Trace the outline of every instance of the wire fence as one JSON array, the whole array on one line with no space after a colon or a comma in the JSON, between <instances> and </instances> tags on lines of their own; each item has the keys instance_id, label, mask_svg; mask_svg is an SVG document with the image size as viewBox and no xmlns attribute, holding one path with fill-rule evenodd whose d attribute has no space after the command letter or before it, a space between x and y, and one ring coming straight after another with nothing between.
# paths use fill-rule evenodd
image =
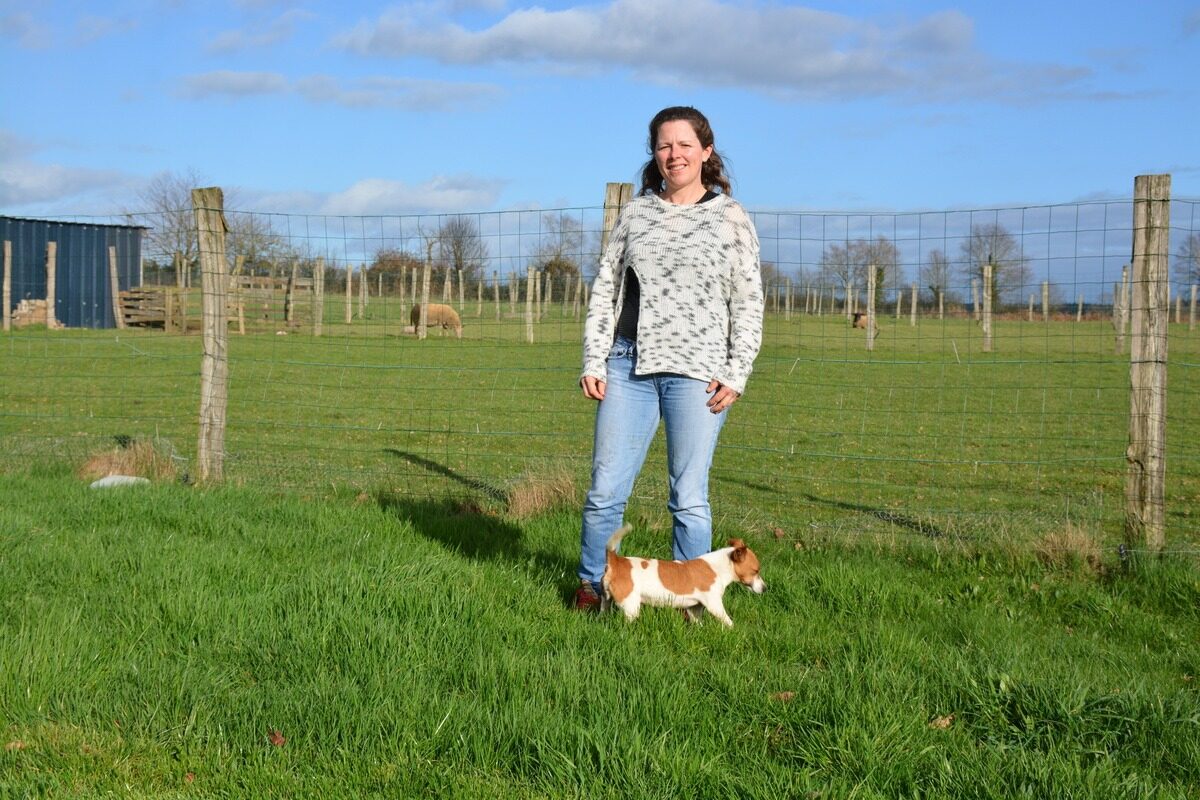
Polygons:
<instances>
[{"instance_id":1,"label":"wire fence","mask_svg":"<svg viewBox=\"0 0 1200 800\"><path fill-rule=\"evenodd\" d=\"M1076 535L1115 545L1123 536L1129 440L1133 200L1004 209L878 214L756 212L767 301L763 346L745 396L730 413L712 469L712 502L718 531L755 529L803 544L813 537L904 535L939 540L1024 542ZM451 215L342 217L226 211L227 425L221 445L224 480L276 490L369 494L515 507L550 495L577 505L588 480L594 407L577 388L582 325L604 236L605 208L599 207ZM121 225L145 227L139 275L118 279L113 331L15 326L0 339L0 471L64 463L85 474L153 467L163 474L196 479L202 345L202 258L190 210L124 216ZM1198 201L1170 201L1165 513L1167 552L1194 554L1200 545L1200 353L1195 287L1200 281ZM653 446L627 515L650 528L668 525L662 437ZM7 309L47 297L44 276L14 283ZM421 296L453 308L455 321L412 316ZM49 305L63 313L74 299L60 291ZM149 443L138 466L127 463L136 443Z\"/></svg>"}]
</instances>

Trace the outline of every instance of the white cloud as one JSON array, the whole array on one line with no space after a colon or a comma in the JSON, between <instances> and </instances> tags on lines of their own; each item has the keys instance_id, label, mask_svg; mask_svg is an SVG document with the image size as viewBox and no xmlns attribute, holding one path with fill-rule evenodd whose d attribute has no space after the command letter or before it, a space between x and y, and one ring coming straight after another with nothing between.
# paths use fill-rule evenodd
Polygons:
<instances>
[{"instance_id":1,"label":"white cloud","mask_svg":"<svg viewBox=\"0 0 1200 800\"><path fill-rule=\"evenodd\" d=\"M1183 21L1183 33L1185 37L1190 37L1200 33L1200 7L1186 15Z\"/></svg>"},{"instance_id":2,"label":"white cloud","mask_svg":"<svg viewBox=\"0 0 1200 800\"><path fill-rule=\"evenodd\" d=\"M133 30L137 27L137 21L133 19L115 19L90 15L86 15L76 21L75 44L87 44L109 36Z\"/></svg>"},{"instance_id":3,"label":"white cloud","mask_svg":"<svg viewBox=\"0 0 1200 800\"><path fill-rule=\"evenodd\" d=\"M374 108L378 107L428 111L448 110L489 100L500 94L499 88L490 84L449 82L404 78L372 77L353 82L344 87L337 79L327 76L313 76L296 81L295 89L312 103L330 103L351 108Z\"/></svg>"},{"instance_id":4,"label":"white cloud","mask_svg":"<svg viewBox=\"0 0 1200 800\"><path fill-rule=\"evenodd\" d=\"M37 22L29 12L19 12L4 15L0 15L0 38L13 39L22 49L33 50L45 49L52 44L52 37L49 29Z\"/></svg>"},{"instance_id":5,"label":"white cloud","mask_svg":"<svg viewBox=\"0 0 1200 800\"><path fill-rule=\"evenodd\" d=\"M612 0L609 4L550 11L535 7L514 11L488 27L475 31L451 22L434 22L398 7L333 38L334 46L359 54L400 58L418 56L449 64L513 64L589 70L596 73L624 70L639 78L666 84L749 88L781 97L822 99L890 95L909 100L951 96L1004 98L1072 85L1089 73L1074 67L994 64L976 49L973 20L957 10L942 11L914 20L871 21L802 7L699 0L681 5L677 0Z\"/></svg>"},{"instance_id":6,"label":"white cloud","mask_svg":"<svg viewBox=\"0 0 1200 800\"><path fill-rule=\"evenodd\" d=\"M255 27L251 29L236 29L225 31L217 35L206 47L209 52L218 53L227 53L261 49L286 41L293 36L299 23L315 18L315 14L299 9L292 9L285 12L263 27Z\"/></svg>"},{"instance_id":7,"label":"white cloud","mask_svg":"<svg viewBox=\"0 0 1200 800\"><path fill-rule=\"evenodd\" d=\"M25 208L52 203L59 205L73 204L77 209L88 203L83 198L99 193L111 193L131 185L132 177L114 170L100 170L65 166L56 164L42 165L26 161L3 163L0 167L0 206Z\"/></svg>"},{"instance_id":8,"label":"white cloud","mask_svg":"<svg viewBox=\"0 0 1200 800\"><path fill-rule=\"evenodd\" d=\"M260 72L214 71L184 77L178 89L179 95L191 99L202 99L215 96L228 96L243 97L268 94L278 94L288 90L287 78L277 73Z\"/></svg>"},{"instance_id":9,"label":"white cloud","mask_svg":"<svg viewBox=\"0 0 1200 800\"><path fill-rule=\"evenodd\" d=\"M500 88L491 84L438 81L398 77L376 76L345 82L331 76L321 75L310 76L291 82L278 73L218 71L184 77L177 88L177 95L190 99L205 99L213 97L240 97L296 92L313 104L330 104L350 108L390 108L408 111L442 111L477 105L500 95Z\"/></svg>"},{"instance_id":10,"label":"white cloud","mask_svg":"<svg viewBox=\"0 0 1200 800\"><path fill-rule=\"evenodd\" d=\"M493 207L505 182L499 180L460 175L456 176L437 176L418 184L380 178L363 179L341 191L330 193L302 192L243 192L247 199L247 207L264 212L306 213L343 216L380 215L457 212L463 209Z\"/></svg>"}]
</instances>

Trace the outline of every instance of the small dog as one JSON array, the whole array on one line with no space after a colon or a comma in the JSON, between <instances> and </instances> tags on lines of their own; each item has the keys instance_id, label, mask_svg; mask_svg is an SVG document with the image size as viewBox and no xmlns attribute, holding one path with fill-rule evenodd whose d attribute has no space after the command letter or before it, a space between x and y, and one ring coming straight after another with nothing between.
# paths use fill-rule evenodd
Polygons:
<instances>
[{"instance_id":1,"label":"small dog","mask_svg":"<svg viewBox=\"0 0 1200 800\"><path fill-rule=\"evenodd\" d=\"M601 611L615 603L631 621L638 617L642 604L682 608L690 621L696 621L701 611L706 609L728 628L734 624L723 607L723 592L730 583L739 582L757 594L765 592L767 587L760 574L760 565L757 556L739 539L729 540L729 546L688 561L671 561L619 556L616 551L631 525L626 524L610 537L606 549L606 568L602 579L603 595Z\"/></svg>"}]
</instances>

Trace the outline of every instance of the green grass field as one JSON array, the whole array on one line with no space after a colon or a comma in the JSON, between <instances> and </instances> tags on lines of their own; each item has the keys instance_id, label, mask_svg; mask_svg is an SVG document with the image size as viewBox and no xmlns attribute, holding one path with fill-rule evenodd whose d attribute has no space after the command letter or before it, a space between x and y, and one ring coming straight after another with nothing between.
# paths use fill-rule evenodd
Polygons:
<instances>
[{"instance_id":1,"label":"green grass field","mask_svg":"<svg viewBox=\"0 0 1200 800\"><path fill-rule=\"evenodd\" d=\"M1193 797L1200 789L1200 575L1195 557L1200 481L1199 337L1173 325L1168 406L1168 556L1119 555L1129 372L1105 322L998 322L995 352L985 354L970 320L884 320L873 352L841 317L772 317L751 386L726 426L712 475L718 537L743 535L759 553L771 591L760 598L733 586L726 603L738 627L686 626L677 613L649 610L638 623L568 614L593 409L575 389L580 329L575 319L552 312L528 346L520 322L467 319L464 339L404 337L401 311L374 304L366 324L327 324L322 339L260 326L230 341L230 398L225 485L193 487L200 338L139 331L15 331L0 340L0 797ZM656 445L635 491L627 550L662 557L669 551L661 445ZM151 487L90 491L80 471L89 457L120 455L118 442L151 442L166 466ZM540 513L514 514L514 497L565 476L569 488Z\"/></svg>"},{"instance_id":2,"label":"green grass field","mask_svg":"<svg viewBox=\"0 0 1200 800\"><path fill-rule=\"evenodd\" d=\"M0 733L0 797L748 797L1192 797L1200 786L1200 577L1190 565L1172 561L1123 572L1067 563L1052 568L1030 556L959 546L804 545L755 535L770 590L759 597L733 586L726 600L737 627L687 626L676 612L650 609L632 626L615 614L595 618L564 611L576 554L577 515L563 511L520 522L457 503L384 495L306 499L243 487L196 489L168 483L135 490L90 491L67 470L40 469L0 478ZM627 546L661 554L665 537L638 531Z\"/></svg>"}]
</instances>

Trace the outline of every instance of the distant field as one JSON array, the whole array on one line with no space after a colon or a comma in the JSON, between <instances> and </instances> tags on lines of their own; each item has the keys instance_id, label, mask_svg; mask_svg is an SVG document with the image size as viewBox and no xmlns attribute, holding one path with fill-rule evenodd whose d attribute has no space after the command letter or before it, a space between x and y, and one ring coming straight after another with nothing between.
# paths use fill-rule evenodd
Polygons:
<instances>
[{"instance_id":1,"label":"distant field","mask_svg":"<svg viewBox=\"0 0 1200 800\"><path fill-rule=\"evenodd\" d=\"M884 312L874 352L842 316L769 315L764 347L747 392L725 429L713 470L713 507L722 530L779 530L792 541L809 535L941 538L1022 542L1075 526L1111 546L1120 540L1128 408L1128 355L1115 353L1112 329L1107 320L1027 322L1019 316L996 322L994 353L983 353L979 326L969 319L920 317L916 326ZM408 307L374 298L364 320L345 326L340 302L328 302L324 335L275 335L282 324L251 322L247 336L231 335L227 478L236 484L313 492L389 490L416 498L460 498L502 503L514 485L566 472L580 493L586 484L593 408L576 390L581 325L558 303L536 327L536 344L525 344L521 310L498 323L488 303L481 319L468 302L462 341L434 332L422 343L403 333ZM181 472L194 472L200 339L151 331L18 331L0 339L0 469L18 471L32 463L81 464L89 454L112 446L113 436L165 440ZM1168 544L1191 547L1200 540L1200 356L1200 334L1172 324L1168 411ZM661 441L636 488L631 516L650 527L665 526Z\"/></svg>"}]
</instances>

